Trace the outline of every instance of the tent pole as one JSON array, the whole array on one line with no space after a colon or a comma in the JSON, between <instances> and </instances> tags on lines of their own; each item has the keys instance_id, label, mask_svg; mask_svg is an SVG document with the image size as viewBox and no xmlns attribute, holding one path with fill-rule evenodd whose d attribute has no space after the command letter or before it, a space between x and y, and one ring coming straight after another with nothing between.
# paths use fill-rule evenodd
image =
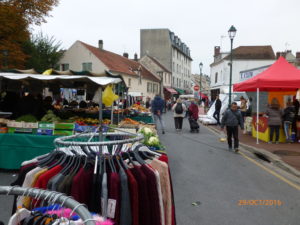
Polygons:
<instances>
[{"instance_id":1,"label":"tent pole","mask_svg":"<svg viewBox=\"0 0 300 225\"><path fill-rule=\"evenodd\" d=\"M256 144L259 144L259 130L258 132L259 126L259 88L257 88L257 113L256 124L256 128L257 136L256 134L257 138L256 136L257 141L256 139Z\"/></svg>"},{"instance_id":2,"label":"tent pole","mask_svg":"<svg viewBox=\"0 0 300 225\"><path fill-rule=\"evenodd\" d=\"M99 129L99 141L102 141L103 136L102 135L102 130L103 116L102 101L102 93L103 89L101 85L99 88L100 95L99 93L100 100L99 103L99 124L100 128Z\"/></svg>"}]
</instances>

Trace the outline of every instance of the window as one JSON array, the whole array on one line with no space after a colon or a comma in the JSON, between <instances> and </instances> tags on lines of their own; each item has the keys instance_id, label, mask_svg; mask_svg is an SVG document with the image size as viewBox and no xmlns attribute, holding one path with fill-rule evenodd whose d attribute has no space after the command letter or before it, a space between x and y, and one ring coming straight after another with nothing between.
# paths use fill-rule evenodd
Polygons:
<instances>
[{"instance_id":1,"label":"window","mask_svg":"<svg viewBox=\"0 0 300 225\"><path fill-rule=\"evenodd\" d=\"M179 73L179 65L177 63L177 73Z\"/></svg>"},{"instance_id":2,"label":"window","mask_svg":"<svg viewBox=\"0 0 300 225\"><path fill-rule=\"evenodd\" d=\"M215 83L219 82L218 81L218 72L216 72L215 75Z\"/></svg>"},{"instance_id":3,"label":"window","mask_svg":"<svg viewBox=\"0 0 300 225\"><path fill-rule=\"evenodd\" d=\"M151 83L147 82L147 92L151 92Z\"/></svg>"},{"instance_id":4,"label":"window","mask_svg":"<svg viewBox=\"0 0 300 225\"><path fill-rule=\"evenodd\" d=\"M92 71L92 63L82 63L82 70L85 71Z\"/></svg>"},{"instance_id":5,"label":"window","mask_svg":"<svg viewBox=\"0 0 300 225\"><path fill-rule=\"evenodd\" d=\"M61 69L62 71L66 71L69 70L69 64L67 63L63 64L61 64Z\"/></svg>"},{"instance_id":6,"label":"window","mask_svg":"<svg viewBox=\"0 0 300 225\"><path fill-rule=\"evenodd\" d=\"M175 63L173 61L173 64L172 71L175 72Z\"/></svg>"},{"instance_id":7,"label":"window","mask_svg":"<svg viewBox=\"0 0 300 225\"><path fill-rule=\"evenodd\" d=\"M130 88L131 84L131 78L129 78L128 81L128 85Z\"/></svg>"},{"instance_id":8,"label":"window","mask_svg":"<svg viewBox=\"0 0 300 225\"><path fill-rule=\"evenodd\" d=\"M175 77L173 77L172 80L172 86L175 86Z\"/></svg>"}]
</instances>

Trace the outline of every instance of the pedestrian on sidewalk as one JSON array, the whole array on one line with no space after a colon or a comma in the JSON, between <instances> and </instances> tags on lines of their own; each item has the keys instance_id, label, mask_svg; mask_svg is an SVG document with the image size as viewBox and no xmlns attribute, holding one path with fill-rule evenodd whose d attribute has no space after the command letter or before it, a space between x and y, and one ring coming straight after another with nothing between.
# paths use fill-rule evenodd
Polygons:
<instances>
[{"instance_id":1,"label":"pedestrian on sidewalk","mask_svg":"<svg viewBox=\"0 0 300 225\"><path fill-rule=\"evenodd\" d=\"M222 105L222 103L220 99L219 100L219 95L216 96L215 105L215 111L213 115L213 116L216 120L217 121L217 125L220 125L220 113Z\"/></svg>"},{"instance_id":2,"label":"pedestrian on sidewalk","mask_svg":"<svg viewBox=\"0 0 300 225\"><path fill-rule=\"evenodd\" d=\"M290 98L287 102L287 106L284 110L283 115L283 122L284 130L286 138L286 142L290 143L294 141L292 139L291 137L291 133L292 123L294 122L295 114L295 108Z\"/></svg>"},{"instance_id":3,"label":"pedestrian on sidewalk","mask_svg":"<svg viewBox=\"0 0 300 225\"><path fill-rule=\"evenodd\" d=\"M243 119L241 113L238 109L237 103L235 102L234 101L231 105L230 109L227 109L222 118L221 127L222 131L226 125L227 137L227 138L229 150L232 150L232 136L234 139L234 151L237 153L239 150L239 142L238 131L238 127L239 125L243 131L244 127L244 124Z\"/></svg>"},{"instance_id":4,"label":"pedestrian on sidewalk","mask_svg":"<svg viewBox=\"0 0 300 225\"><path fill-rule=\"evenodd\" d=\"M271 144L273 140L274 133L274 131L276 136L275 139L275 143L278 144L279 142L279 135L280 127L282 123L282 116L283 114L281 109L277 98L273 98L271 102L271 104L268 108L266 112L266 114L268 117L268 124L270 131L270 138L268 143Z\"/></svg>"},{"instance_id":5,"label":"pedestrian on sidewalk","mask_svg":"<svg viewBox=\"0 0 300 225\"><path fill-rule=\"evenodd\" d=\"M240 109L243 119L244 120L246 116L247 106L247 101L242 95L240 98L241 103L240 108Z\"/></svg>"},{"instance_id":6,"label":"pedestrian on sidewalk","mask_svg":"<svg viewBox=\"0 0 300 225\"><path fill-rule=\"evenodd\" d=\"M157 130L158 128L157 124L159 120L161 126L162 132L162 134L165 134L165 127L164 122L162 117L162 113L165 105L164 102L164 100L159 96L161 95L157 94L151 104L151 110L153 114L154 121L156 125Z\"/></svg>"},{"instance_id":7,"label":"pedestrian on sidewalk","mask_svg":"<svg viewBox=\"0 0 300 225\"><path fill-rule=\"evenodd\" d=\"M183 118L185 117L185 113L187 110L186 106L182 102L181 98L178 98L176 103L173 105L172 110L174 112L174 116L175 128L177 131L181 131L182 130Z\"/></svg>"}]
</instances>

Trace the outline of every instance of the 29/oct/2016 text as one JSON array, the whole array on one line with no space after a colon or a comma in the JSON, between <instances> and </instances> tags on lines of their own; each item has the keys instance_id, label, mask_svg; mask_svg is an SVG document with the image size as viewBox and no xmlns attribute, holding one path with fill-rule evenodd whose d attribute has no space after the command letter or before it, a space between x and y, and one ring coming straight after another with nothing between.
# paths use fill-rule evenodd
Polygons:
<instances>
[{"instance_id":1,"label":"29/oct/2016 text","mask_svg":"<svg viewBox=\"0 0 300 225\"><path fill-rule=\"evenodd\" d=\"M284 203L280 200L261 200L257 199L259 200L239 200L238 202L238 206L282 206L283 204Z\"/></svg>"}]
</instances>

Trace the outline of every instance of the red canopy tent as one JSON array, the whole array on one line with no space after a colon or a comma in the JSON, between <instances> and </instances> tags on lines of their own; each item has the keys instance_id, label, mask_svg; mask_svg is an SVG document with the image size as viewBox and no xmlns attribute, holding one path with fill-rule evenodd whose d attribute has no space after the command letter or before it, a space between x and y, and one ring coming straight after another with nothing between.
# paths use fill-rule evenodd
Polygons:
<instances>
[{"instance_id":1,"label":"red canopy tent","mask_svg":"<svg viewBox=\"0 0 300 225\"><path fill-rule=\"evenodd\" d=\"M259 91L289 91L296 90L300 88L300 70L299 70L288 62L284 57L280 57L277 61L266 70L250 79L240 83L233 85L233 91L241 91L252 92L257 91L257 116L256 121L259 121ZM258 129L258 122L257 125L257 144L259 143L258 138L259 140Z\"/></svg>"},{"instance_id":2,"label":"red canopy tent","mask_svg":"<svg viewBox=\"0 0 300 225\"><path fill-rule=\"evenodd\" d=\"M286 58L280 57L275 63L266 70L250 79L240 83L233 85L233 91L244 91L253 92L258 90L261 91L283 91L295 90L300 88L300 71L295 67L286 61Z\"/></svg>"}]
</instances>

